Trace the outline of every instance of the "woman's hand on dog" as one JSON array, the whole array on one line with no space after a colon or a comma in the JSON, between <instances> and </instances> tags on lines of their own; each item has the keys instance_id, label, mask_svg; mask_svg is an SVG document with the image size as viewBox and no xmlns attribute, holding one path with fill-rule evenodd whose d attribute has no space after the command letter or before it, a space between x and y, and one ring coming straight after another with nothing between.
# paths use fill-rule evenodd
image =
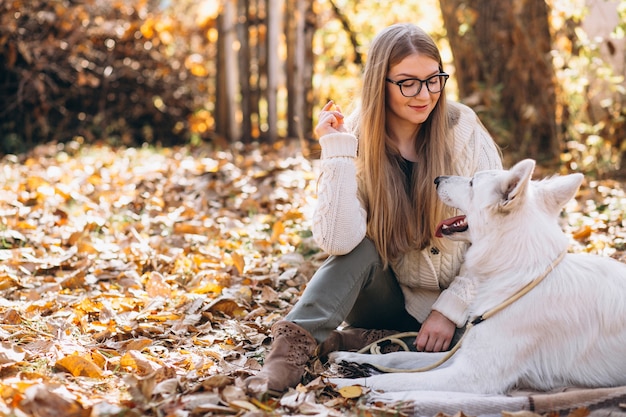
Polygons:
<instances>
[{"instance_id":1,"label":"woman's hand on dog","mask_svg":"<svg viewBox=\"0 0 626 417\"><path fill-rule=\"evenodd\" d=\"M337 105L331 100L322 109L318 118L318 123L315 129L315 134L319 138L327 134L343 132L347 132L344 123L344 116L339 106Z\"/></svg>"},{"instance_id":2,"label":"woman's hand on dog","mask_svg":"<svg viewBox=\"0 0 626 417\"><path fill-rule=\"evenodd\" d=\"M455 323L451 321L442 314L437 311L433 310L422 325L415 341L415 345L418 351L431 352L441 352L448 349L453 338L456 327Z\"/></svg>"}]
</instances>

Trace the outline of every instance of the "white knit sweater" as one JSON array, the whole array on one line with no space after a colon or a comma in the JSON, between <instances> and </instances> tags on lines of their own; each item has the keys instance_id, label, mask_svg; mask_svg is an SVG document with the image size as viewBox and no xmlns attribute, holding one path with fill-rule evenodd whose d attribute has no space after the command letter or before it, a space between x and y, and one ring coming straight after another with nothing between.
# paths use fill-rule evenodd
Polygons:
<instances>
[{"instance_id":1,"label":"white knit sweater","mask_svg":"<svg viewBox=\"0 0 626 417\"><path fill-rule=\"evenodd\" d=\"M358 197L355 161L357 149L357 138L351 133L335 133L321 137L321 171L318 187L318 200L314 215L312 229L314 238L321 249L332 255L347 254L359 244L366 235L366 212ZM436 240L427 249L408 252L391 266L404 293L406 310L420 322L424 322L432 309L439 311L459 326L463 326L467 320L467 306L473 295L473 280L463 275L462 264L467 244L449 241L439 247ZM448 101L453 123L450 141L454 141L453 151L456 157L454 171L440 174L470 176L481 170L502 168L500 154L492 139L473 111L468 106Z\"/></svg>"}]
</instances>

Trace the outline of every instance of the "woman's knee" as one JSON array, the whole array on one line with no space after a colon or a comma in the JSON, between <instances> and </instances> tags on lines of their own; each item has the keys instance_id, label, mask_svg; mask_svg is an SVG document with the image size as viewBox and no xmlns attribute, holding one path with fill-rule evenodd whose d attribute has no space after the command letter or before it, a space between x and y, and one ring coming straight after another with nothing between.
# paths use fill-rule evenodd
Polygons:
<instances>
[{"instance_id":1,"label":"woman's knee","mask_svg":"<svg viewBox=\"0 0 626 417\"><path fill-rule=\"evenodd\" d=\"M380 262L380 256L377 251L376 247L373 241L366 237L352 250L348 255L352 255L360 258L365 260L366 259L371 261Z\"/></svg>"}]
</instances>

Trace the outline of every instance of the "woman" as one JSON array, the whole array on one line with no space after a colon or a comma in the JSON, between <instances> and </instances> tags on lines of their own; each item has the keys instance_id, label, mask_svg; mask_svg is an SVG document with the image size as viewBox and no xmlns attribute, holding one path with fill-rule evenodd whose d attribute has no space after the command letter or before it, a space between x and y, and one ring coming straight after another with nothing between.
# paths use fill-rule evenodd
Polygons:
<instances>
[{"instance_id":1,"label":"woman","mask_svg":"<svg viewBox=\"0 0 626 417\"><path fill-rule=\"evenodd\" d=\"M395 331L419 331L415 344L416 350L437 352L448 349L457 329L462 329L467 319L466 309L472 294L472 280L463 275L462 262L466 244L434 238L438 222L455 214L438 200L433 180L440 175L471 175L478 170L502 168L499 150L473 111L459 103L448 103L443 92L447 79L436 44L422 29L410 24L397 24L383 30L372 42L365 67L360 107L348 120L331 101L322 108L316 130L322 149L321 174L318 187L318 202L313 221L313 234L319 246L331 255L313 276L302 296L288 315L272 327L273 344L260 373L244 381L251 392L284 391L300 382L306 364L315 354L322 355L336 349L357 349ZM335 330L344 322L349 326L344 330Z\"/></svg>"}]
</instances>

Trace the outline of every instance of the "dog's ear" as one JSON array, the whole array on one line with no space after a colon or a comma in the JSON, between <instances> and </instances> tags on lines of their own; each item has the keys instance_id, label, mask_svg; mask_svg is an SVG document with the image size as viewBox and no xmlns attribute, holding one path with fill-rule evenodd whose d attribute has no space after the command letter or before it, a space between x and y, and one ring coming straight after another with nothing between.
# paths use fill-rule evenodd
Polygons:
<instances>
[{"instance_id":1,"label":"dog's ear","mask_svg":"<svg viewBox=\"0 0 626 417\"><path fill-rule=\"evenodd\" d=\"M564 207L567 202L574 198L584 178L583 174L577 173L556 177L545 180L545 190L547 191L544 199L549 209L558 212Z\"/></svg>"},{"instance_id":2,"label":"dog's ear","mask_svg":"<svg viewBox=\"0 0 626 417\"><path fill-rule=\"evenodd\" d=\"M499 207L504 210L509 210L518 202L525 192L531 179L535 166L535 161L531 159L527 159L519 162L509 170L506 180L502 183L502 188L503 197Z\"/></svg>"}]
</instances>

